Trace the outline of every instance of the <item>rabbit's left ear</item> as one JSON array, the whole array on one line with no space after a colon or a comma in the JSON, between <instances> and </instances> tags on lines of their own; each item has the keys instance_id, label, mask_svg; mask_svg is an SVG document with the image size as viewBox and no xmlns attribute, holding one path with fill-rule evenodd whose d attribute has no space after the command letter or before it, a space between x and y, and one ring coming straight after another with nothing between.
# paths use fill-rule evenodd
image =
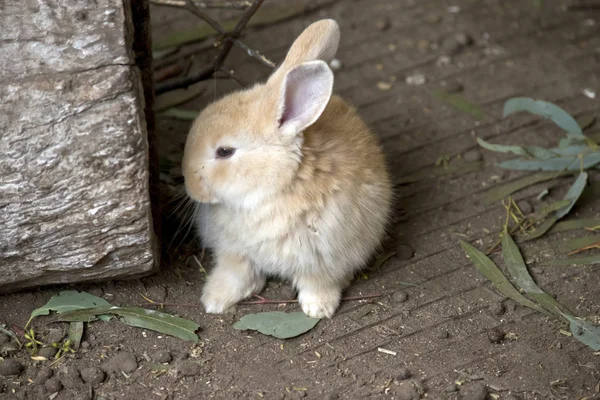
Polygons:
<instances>
[{"instance_id":1,"label":"rabbit's left ear","mask_svg":"<svg viewBox=\"0 0 600 400\"><path fill-rule=\"evenodd\" d=\"M277 115L280 131L286 135L297 135L314 123L321 115L331 98L334 78L331 70L324 61L317 60L303 63L290 70L285 76L281 84Z\"/></svg>"}]
</instances>

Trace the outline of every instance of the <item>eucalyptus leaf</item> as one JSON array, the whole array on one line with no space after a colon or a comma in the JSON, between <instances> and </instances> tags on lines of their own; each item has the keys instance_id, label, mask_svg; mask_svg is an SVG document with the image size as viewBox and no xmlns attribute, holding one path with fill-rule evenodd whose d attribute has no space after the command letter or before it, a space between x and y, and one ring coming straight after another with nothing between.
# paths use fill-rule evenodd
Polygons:
<instances>
[{"instance_id":1,"label":"eucalyptus leaf","mask_svg":"<svg viewBox=\"0 0 600 400\"><path fill-rule=\"evenodd\" d=\"M497 152L506 153L512 153L516 155L520 155L526 157L532 156L521 146L509 145L492 144L482 139L477 137L477 141L480 146L488 150Z\"/></svg>"},{"instance_id":2,"label":"eucalyptus leaf","mask_svg":"<svg viewBox=\"0 0 600 400\"><path fill-rule=\"evenodd\" d=\"M93 295L89 293L70 290L60 292L59 295L52 296L50 299L45 305L32 311L30 318L26 325L27 327L32 319L41 315L48 315L52 310L60 314L66 312L75 310L92 308L106 306L111 306L105 299Z\"/></svg>"},{"instance_id":3,"label":"eucalyptus leaf","mask_svg":"<svg viewBox=\"0 0 600 400\"><path fill-rule=\"evenodd\" d=\"M507 268L513 278L515 283L530 297L537 301L544 309L560 317L565 317L565 314L570 314L570 311L563 306L551 296L542 290L535 282L529 273L523 258L515 242L509 234L505 232L502 239L502 253Z\"/></svg>"},{"instance_id":4,"label":"eucalyptus leaf","mask_svg":"<svg viewBox=\"0 0 600 400\"><path fill-rule=\"evenodd\" d=\"M593 265L600 264L600 255L594 255L592 256L580 257L563 259L559 260L554 260L542 261L542 265L551 266L561 266L584 265Z\"/></svg>"},{"instance_id":5,"label":"eucalyptus leaf","mask_svg":"<svg viewBox=\"0 0 600 400\"><path fill-rule=\"evenodd\" d=\"M557 219L555 215L543 221L542 225L537 226L534 231L528 234L518 236L519 241L529 241L540 237L551 229L553 225L557 222L558 218Z\"/></svg>"},{"instance_id":6,"label":"eucalyptus leaf","mask_svg":"<svg viewBox=\"0 0 600 400\"><path fill-rule=\"evenodd\" d=\"M281 339L285 339L298 336L312 329L321 320L307 316L302 312L287 313L278 311L266 312L246 315L233 325L234 328L240 330L255 330L261 333Z\"/></svg>"},{"instance_id":7,"label":"eucalyptus leaf","mask_svg":"<svg viewBox=\"0 0 600 400\"><path fill-rule=\"evenodd\" d=\"M550 119L557 125L567 132L575 134L583 135L582 129L571 115L561 108L551 103L540 100L536 100L524 97L518 97L507 100L504 105L503 113L504 117L517 112L524 111Z\"/></svg>"},{"instance_id":8,"label":"eucalyptus leaf","mask_svg":"<svg viewBox=\"0 0 600 400\"><path fill-rule=\"evenodd\" d=\"M567 253L589 246L596 244L600 247L600 235L593 235L591 236L587 236L575 238L560 242L557 247L560 252Z\"/></svg>"},{"instance_id":9,"label":"eucalyptus leaf","mask_svg":"<svg viewBox=\"0 0 600 400\"><path fill-rule=\"evenodd\" d=\"M596 219L590 218L592 219L578 219L560 222L555 225L552 229L553 232L559 232L563 231L588 228L589 229L600 226L600 219Z\"/></svg>"},{"instance_id":10,"label":"eucalyptus leaf","mask_svg":"<svg viewBox=\"0 0 600 400\"><path fill-rule=\"evenodd\" d=\"M587 183L588 178L588 174L585 172L581 172L575 181L568 190L564 198L565 200L569 200L572 202L567 206L556 211L556 217L559 219L563 217L570 212L573 207L583 192Z\"/></svg>"},{"instance_id":11,"label":"eucalyptus leaf","mask_svg":"<svg viewBox=\"0 0 600 400\"><path fill-rule=\"evenodd\" d=\"M570 329L573 337L582 343L586 345L595 351L600 351L600 327L591 323L591 322L585 320L574 316L567 316L570 323Z\"/></svg>"},{"instance_id":12,"label":"eucalyptus leaf","mask_svg":"<svg viewBox=\"0 0 600 400\"><path fill-rule=\"evenodd\" d=\"M509 281L498 267L483 253L465 241L460 241L461 246L467 255L475 265L478 270L488 279L492 282L497 289L506 296L525 306L545 314L548 314L546 310L527 298L516 289Z\"/></svg>"},{"instance_id":13,"label":"eucalyptus leaf","mask_svg":"<svg viewBox=\"0 0 600 400\"><path fill-rule=\"evenodd\" d=\"M513 170L546 171L574 171L585 170L594 166L600 163L600 152L594 152L583 155L581 158L577 156L569 157L557 157L545 160L536 160L516 159L504 161L498 164L499 167Z\"/></svg>"},{"instance_id":14,"label":"eucalyptus leaf","mask_svg":"<svg viewBox=\"0 0 600 400\"><path fill-rule=\"evenodd\" d=\"M184 340L198 342L198 337L195 332L199 329L199 325L192 321L154 310L150 310L137 307L127 307L105 306L99 307L65 312L55 318L58 321L82 321L87 322L95 319L97 315L112 314L119 316L123 322L131 326L139 327L174 336Z\"/></svg>"},{"instance_id":15,"label":"eucalyptus leaf","mask_svg":"<svg viewBox=\"0 0 600 400\"><path fill-rule=\"evenodd\" d=\"M572 175L572 173L564 172L559 173L553 172L539 172L516 180L493 188L488 191L485 196L485 200L486 204L490 204L505 198L510 195L525 188L541 182L548 181L566 175Z\"/></svg>"},{"instance_id":16,"label":"eucalyptus leaf","mask_svg":"<svg viewBox=\"0 0 600 400\"><path fill-rule=\"evenodd\" d=\"M440 90L438 90L433 93L433 97L453 107L474 117L479 120L485 119L485 111L480 107L472 103L463 97L459 95L455 94L451 94Z\"/></svg>"},{"instance_id":17,"label":"eucalyptus leaf","mask_svg":"<svg viewBox=\"0 0 600 400\"><path fill-rule=\"evenodd\" d=\"M540 192L536 198L537 200L541 200L549 194L549 192L548 188L546 188Z\"/></svg>"}]
</instances>

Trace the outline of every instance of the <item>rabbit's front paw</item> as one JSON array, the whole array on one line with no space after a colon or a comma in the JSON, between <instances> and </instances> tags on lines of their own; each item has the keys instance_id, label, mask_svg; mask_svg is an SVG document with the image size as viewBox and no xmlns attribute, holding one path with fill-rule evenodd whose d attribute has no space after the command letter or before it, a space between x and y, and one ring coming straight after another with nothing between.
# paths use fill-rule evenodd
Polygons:
<instances>
[{"instance_id":1,"label":"rabbit's front paw","mask_svg":"<svg viewBox=\"0 0 600 400\"><path fill-rule=\"evenodd\" d=\"M314 318L331 318L334 314L340 302L340 296L339 291L335 290L327 291L319 291L301 290L299 293L298 299L303 312L308 316Z\"/></svg>"},{"instance_id":2,"label":"rabbit's front paw","mask_svg":"<svg viewBox=\"0 0 600 400\"><path fill-rule=\"evenodd\" d=\"M207 313L219 314L226 311L238 302L248 297L254 293L259 293L264 288L266 281L265 277L257 276L250 277L234 276L228 273L227 276L223 276L216 270L214 274L209 276L202 294L201 301L205 307Z\"/></svg>"}]
</instances>

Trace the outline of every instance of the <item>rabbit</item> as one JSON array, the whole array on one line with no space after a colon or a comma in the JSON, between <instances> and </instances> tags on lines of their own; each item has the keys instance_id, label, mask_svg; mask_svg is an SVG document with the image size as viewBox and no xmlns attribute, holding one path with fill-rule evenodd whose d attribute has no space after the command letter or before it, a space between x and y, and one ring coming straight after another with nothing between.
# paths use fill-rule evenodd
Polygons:
<instances>
[{"instance_id":1,"label":"rabbit","mask_svg":"<svg viewBox=\"0 0 600 400\"><path fill-rule=\"evenodd\" d=\"M382 243L391 209L392 188L383 153L378 141L352 107L332 93L334 77L327 63L335 57L340 37L338 24L334 20L326 19L313 23L295 40L282 64L266 81L250 88L229 94L207 106L194 121L186 141L182 165L186 192L193 201L201 203L195 223L205 246L212 249L215 257L215 266L208 276L200 298L207 313L222 313L238 302L263 289L268 275L291 280L298 292L298 301L305 315L316 318L332 317L340 304L342 292Z\"/></svg>"}]
</instances>

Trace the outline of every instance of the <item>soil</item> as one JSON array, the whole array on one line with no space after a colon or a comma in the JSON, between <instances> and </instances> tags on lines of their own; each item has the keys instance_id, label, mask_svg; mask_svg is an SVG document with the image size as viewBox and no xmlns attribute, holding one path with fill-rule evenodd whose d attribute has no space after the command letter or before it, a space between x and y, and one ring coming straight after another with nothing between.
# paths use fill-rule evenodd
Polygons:
<instances>
[{"instance_id":1,"label":"soil","mask_svg":"<svg viewBox=\"0 0 600 400\"><path fill-rule=\"evenodd\" d=\"M158 117L160 157L171 158L175 166L166 171L163 181L164 209L163 266L160 272L144 279L41 288L0 297L0 324L22 330L32 310L67 288L87 291L119 306L147 305L142 295L157 302L197 305L167 308L163 310L196 321L201 327L197 344L114 321L88 323L80 349L57 362L33 360L25 350L5 351L0 366L0 399L289 399L298 398L331 399L391 398L400 399L588 399L600 397L600 355L560 331L566 328L560 321L536 313L502 297L465 257L457 240L468 240L481 248L494 242L503 222L504 210L500 203L484 204L485 192L495 185L512 181L523 175L496 168L497 154L478 150L475 136L503 143L555 144L559 133L550 123L524 115L501 120L503 101L521 94L554 102L576 116L598 111L598 100L583 95L582 90L600 91L600 12L566 10L564 1L545 2L488 0L351 0L323 2L322 6L291 19L246 32L244 42L276 61L281 61L287 47L308 23L327 16L337 19L343 32L335 90L353 104L383 142L395 179L432 167L442 157L483 160L483 169L397 185L397 211L384 250L398 253L381 267L361 275L347 291L347 297L381 293L379 298L344 302L333 318L320 321L313 330L295 339L281 340L231 327L244 314L269 310L298 311L297 304L238 305L230 314L208 316L198 304L206 270L211 270L210 253L204 254L186 224L185 213L175 211L171 199L177 187L177 163L190 121ZM581 317L600 318L600 274L595 267L548 268L538 266L538 261L560 256L555 244L574 233L551 233L522 247L537 283ZM153 38L199 23L183 11L153 7ZM269 75L267 68L235 48L226 64L248 84ZM480 121L435 99L436 89L457 93L484 108L486 116ZM198 110L220 94L240 87L231 80L201 82L205 94L184 107ZM37 338L46 345L63 338L67 326L39 317L33 323ZM580 217L600 217L600 196L584 198L570 214ZM295 294L287 282L271 281L261 296L271 299L292 299ZM543 184L519 192L514 198L534 210L541 204L536 198ZM560 200L571 180L561 178L553 183L549 197ZM191 69L201 69L214 53L197 56ZM0 333L0 348L10 348L9 339ZM600 173L592 172L591 179L598 183Z\"/></svg>"}]
</instances>

